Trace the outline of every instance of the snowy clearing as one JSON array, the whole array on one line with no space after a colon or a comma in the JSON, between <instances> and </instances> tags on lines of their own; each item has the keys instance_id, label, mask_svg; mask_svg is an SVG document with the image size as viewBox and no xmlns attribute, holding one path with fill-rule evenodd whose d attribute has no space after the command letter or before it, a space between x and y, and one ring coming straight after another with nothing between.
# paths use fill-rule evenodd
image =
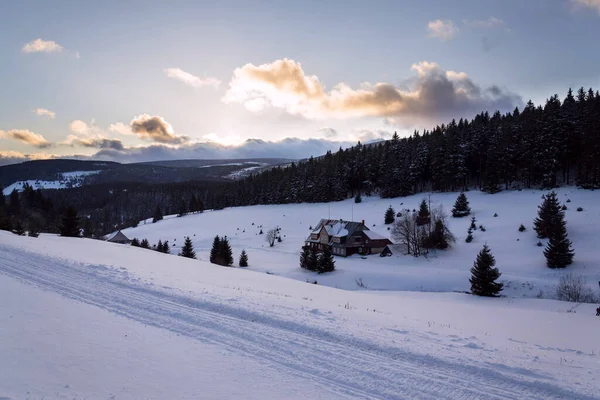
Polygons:
<instances>
[{"instance_id":1,"label":"snowy clearing","mask_svg":"<svg viewBox=\"0 0 600 400\"><path fill-rule=\"evenodd\" d=\"M23 191L26 185L31 186L34 190L41 189L61 189L79 187L82 185L85 178L90 175L98 174L101 171L76 171L59 173L56 180L51 181L39 180L31 180L19 181L12 184L3 189L3 193L5 196L9 195L15 189L20 192Z\"/></svg>"},{"instance_id":2,"label":"snowy clearing","mask_svg":"<svg viewBox=\"0 0 600 400\"><path fill-rule=\"evenodd\" d=\"M336 257L336 272L329 274L319 275L299 269L299 257L304 241L321 218L363 221L374 232L390 237L389 225L384 225L384 212L390 204L398 213L406 209L417 209L425 193L403 198L385 199L364 196L362 203L356 205L352 199L334 203L274 205L233 208L182 217L169 216L155 224L144 220L138 227L122 230L128 237L147 238L152 245L161 240L168 240L173 254L177 254L186 236L191 236L199 260L208 261L210 249L215 235L228 235L236 261L242 249L247 249L251 270L266 272L302 281L317 280L319 284L351 290L360 289L356 282L361 280L367 289L439 292L462 292L470 290L470 270L477 254L485 243L490 246L502 274L501 281L505 283L503 294L510 297L543 298L555 298L556 285L560 277L569 272L583 276L594 293L599 297L600 265L597 246L597 225L600 221L600 192L566 187L557 190L560 201L568 206L566 212L567 229L575 251L575 263L564 270L552 270L546 267L543 248L536 246L538 240L532 226L543 191L536 190L508 191L492 195L477 191L467 192L472 213L477 219L477 226L484 225L486 232L476 229L472 243L464 243L471 217L448 219L450 228L458 240L452 249L425 257L416 258L402 254L402 249L396 246L392 258L373 255L363 258L357 255L346 258ZM432 208L441 203L449 215L458 193L432 193L431 198ZM282 242L270 248L263 235L259 235L261 228L264 233L277 226L281 228ZM525 232L517 231L521 223L527 227Z\"/></svg>"},{"instance_id":3,"label":"snowy clearing","mask_svg":"<svg viewBox=\"0 0 600 400\"><path fill-rule=\"evenodd\" d=\"M167 398L242 398L481 399L599 399L600 347L594 334L600 320L593 315L593 305L575 307L571 303L533 299L484 299L457 293L374 292L340 290L237 268L229 268L132 247L92 240L43 235L36 239L0 232L0 290L6 300L0 310L0 398L81 398L92 399Z\"/></svg>"}]
</instances>

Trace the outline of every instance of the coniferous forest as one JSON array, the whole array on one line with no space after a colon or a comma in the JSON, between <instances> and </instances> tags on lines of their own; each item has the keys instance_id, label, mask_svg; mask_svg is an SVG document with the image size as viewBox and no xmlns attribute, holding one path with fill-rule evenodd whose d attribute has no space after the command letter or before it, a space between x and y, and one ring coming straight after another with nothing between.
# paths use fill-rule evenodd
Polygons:
<instances>
[{"instance_id":1,"label":"coniferous forest","mask_svg":"<svg viewBox=\"0 0 600 400\"><path fill-rule=\"evenodd\" d=\"M96 237L122 227L135 225L138 221L155 216L159 210L162 215L177 214L242 205L336 201L360 195L377 195L388 198L408 195L423 191L459 191L475 188L491 193L503 190L535 187L547 189L562 185L578 185L586 189L600 188L600 93L581 88L575 94L570 90L562 101L557 95L550 97L543 106L535 106L530 100L523 109L504 114L483 112L471 120L459 119L401 139L396 133L391 140L368 144L359 143L354 147L274 168L235 182L190 182L163 184L120 183L91 185L73 189L15 192L0 199L0 228L11 230L18 223L24 226L51 232L58 232L67 207L74 207L79 213L80 227L86 236Z\"/></svg>"}]
</instances>

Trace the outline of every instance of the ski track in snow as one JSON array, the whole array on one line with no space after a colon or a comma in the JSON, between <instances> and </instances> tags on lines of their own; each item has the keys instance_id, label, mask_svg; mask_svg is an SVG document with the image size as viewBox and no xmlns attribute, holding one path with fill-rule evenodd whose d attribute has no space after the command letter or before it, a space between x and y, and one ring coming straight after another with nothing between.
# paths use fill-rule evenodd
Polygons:
<instances>
[{"instance_id":1,"label":"ski track in snow","mask_svg":"<svg viewBox=\"0 0 600 400\"><path fill-rule=\"evenodd\" d=\"M135 279L119 277L119 272L104 266L75 263L28 252L0 244L0 273L62 296L96 306L148 325L161 328L202 341L217 344L238 353L279 366L298 376L307 378L333 392L350 398L381 399L599 399L574 393L533 377L520 379L500 373L496 370L455 363L429 356L415 354L398 347L385 347L360 338L343 335L258 313L254 311L209 301L193 299L171 290L160 289Z\"/></svg>"}]
</instances>

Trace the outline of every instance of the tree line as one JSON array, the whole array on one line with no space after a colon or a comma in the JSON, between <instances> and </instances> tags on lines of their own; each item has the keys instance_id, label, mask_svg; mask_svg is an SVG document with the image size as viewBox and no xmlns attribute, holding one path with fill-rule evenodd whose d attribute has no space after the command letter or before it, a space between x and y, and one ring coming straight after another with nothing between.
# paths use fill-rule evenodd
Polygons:
<instances>
[{"instance_id":1,"label":"tree line","mask_svg":"<svg viewBox=\"0 0 600 400\"><path fill-rule=\"evenodd\" d=\"M0 195L0 223L6 228L8 220L22 224L39 223L45 231L58 232L61 213L69 206L75 207L82 215L82 223L91 236L97 237L123 227L133 226L143 219L170 214L184 215L192 209L198 210L250 205L334 201L374 194L387 198L409 195L423 191L453 191L479 189L492 193L511 188L552 188L564 184L577 184L584 188L600 188L600 93L581 88L575 93L570 89L562 102L556 94L549 98L542 107L529 101L523 109L504 114L483 112L471 120L461 119L401 138L395 133L391 140L369 144L362 144L298 162L276 167L235 182L190 182L166 184L117 183L86 186L70 189L44 191L45 203L32 201L31 192L10 194L8 202ZM31 222L20 213L24 208L38 212Z\"/></svg>"}]
</instances>

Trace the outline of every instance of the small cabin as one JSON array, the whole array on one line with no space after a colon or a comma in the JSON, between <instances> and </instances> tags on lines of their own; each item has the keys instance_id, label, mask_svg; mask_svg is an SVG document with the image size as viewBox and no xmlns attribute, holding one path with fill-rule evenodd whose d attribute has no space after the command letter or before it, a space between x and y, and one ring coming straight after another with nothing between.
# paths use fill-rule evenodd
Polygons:
<instances>
[{"instance_id":1,"label":"small cabin","mask_svg":"<svg viewBox=\"0 0 600 400\"><path fill-rule=\"evenodd\" d=\"M114 243L124 244L128 244L132 241L128 238L119 230L119 231L113 233L107 236L106 241Z\"/></svg>"}]
</instances>

